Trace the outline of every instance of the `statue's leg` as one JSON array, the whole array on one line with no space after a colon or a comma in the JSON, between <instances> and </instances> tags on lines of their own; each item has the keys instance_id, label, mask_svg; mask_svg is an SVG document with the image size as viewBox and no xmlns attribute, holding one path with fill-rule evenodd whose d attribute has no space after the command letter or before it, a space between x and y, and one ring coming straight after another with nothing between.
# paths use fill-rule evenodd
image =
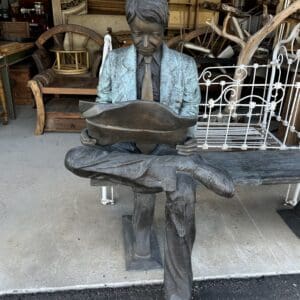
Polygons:
<instances>
[{"instance_id":1,"label":"statue's leg","mask_svg":"<svg viewBox=\"0 0 300 300\"><path fill-rule=\"evenodd\" d=\"M155 205L155 194L145 194L134 192L134 208L132 221L133 223L133 230L135 243L134 244L134 252L137 257L150 258L151 256L151 247L150 242L151 230L153 222L154 213Z\"/></svg>"},{"instance_id":2,"label":"statue's leg","mask_svg":"<svg viewBox=\"0 0 300 300\"><path fill-rule=\"evenodd\" d=\"M167 201L165 210L166 218L165 256L164 282L165 294L166 299L170 300L174 299L183 300L187 300L191 299L192 286L193 282L193 277L191 261L191 255L195 237L195 211L196 185L193 179L188 175L179 173L177 176L177 191L167 193Z\"/></svg>"}]
</instances>

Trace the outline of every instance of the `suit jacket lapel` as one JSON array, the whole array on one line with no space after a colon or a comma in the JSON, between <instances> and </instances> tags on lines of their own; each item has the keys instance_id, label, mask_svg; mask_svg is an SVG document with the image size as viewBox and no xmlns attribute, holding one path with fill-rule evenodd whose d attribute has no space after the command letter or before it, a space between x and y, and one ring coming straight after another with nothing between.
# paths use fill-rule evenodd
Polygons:
<instances>
[{"instance_id":1,"label":"suit jacket lapel","mask_svg":"<svg viewBox=\"0 0 300 300\"><path fill-rule=\"evenodd\" d=\"M121 80L119 81L122 82L120 89L125 97L126 95L127 100L137 100L137 81L136 77L137 61L137 54L136 49L134 45L131 45L128 49L123 58L122 63L121 69L119 69L119 66L116 66L116 72L119 72L118 76ZM176 76L174 75L174 71L177 62L172 61L176 58L172 54L169 48L164 44L163 45L162 58L161 63L160 86L160 101L162 104L169 105L171 100L172 91L175 85L176 81Z\"/></svg>"},{"instance_id":2,"label":"suit jacket lapel","mask_svg":"<svg viewBox=\"0 0 300 300\"><path fill-rule=\"evenodd\" d=\"M172 90L174 86L175 82L176 76L174 76L174 69L176 64L177 63L171 60L174 59L174 54L172 57L172 54L169 48L164 44L163 43L163 48L161 64L160 85L160 101L162 104L169 105L169 104L171 100L170 98L172 94Z\"/></svg>"},{"instance_id":3,"label":"suit jacket lapel","mask_svg":"<svg viewBox=\"0 0 300 300\"><path fill-rule=\"evenodd\" d=\"M123 58L122 62L121 71L118 67L117 65L116 72L120 72L119 73L118 77L122 80L119 81L122 83L120 87L122 94L126 96L127 100L136 100L137 96L136 75L136 70L137 66L136 65L137 57L136 50L134 45L133 45L128 48L128 49Z\"/></svg>"}]
</instances>

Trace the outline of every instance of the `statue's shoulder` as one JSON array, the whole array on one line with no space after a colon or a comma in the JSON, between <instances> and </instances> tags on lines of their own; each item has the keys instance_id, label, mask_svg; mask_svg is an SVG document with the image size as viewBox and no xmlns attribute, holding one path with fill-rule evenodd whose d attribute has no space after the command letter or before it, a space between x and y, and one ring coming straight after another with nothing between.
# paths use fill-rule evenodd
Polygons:
<instances>
[{"instance_id":1,"label":"statue's shoulder","mask_svg":"<svg viewBox=\"0 0 300 300\"><path fill-rule=\"evenodd\" d=\"M113 49L110 53L111 59L115 60L119 60L117 59L122 58L127 55L130 50L130 47L126 47L125 49L124 47L122 48Z\"/></svg>"},{"instance_id":2,"label":"statue's shoulder","mask_svg":"<svg viewBox=\"0 0 300 300\"><path fill-rule=\"evenodd\" d=\"M168 53L169 51L169 56L173 59L179 62L181 62L181 64L191 64L195 63L195 61L192 57L185 54L169 48L167 48Z\"/></svg>"}]
</instances>

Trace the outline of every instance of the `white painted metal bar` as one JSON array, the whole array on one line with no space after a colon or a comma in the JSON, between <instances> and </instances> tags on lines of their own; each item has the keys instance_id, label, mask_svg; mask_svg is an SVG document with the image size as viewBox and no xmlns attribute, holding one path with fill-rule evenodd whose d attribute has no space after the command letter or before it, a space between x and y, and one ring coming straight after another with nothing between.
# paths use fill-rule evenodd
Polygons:
<instances>
[{"instance_id":1,"label":"white painted metal bar","mask_svg":"<svg viewBox=\"0 0 300 300\"><path fill-rule=\"evenodd\" d=\"M114 190L113 186L101 186L101 190L100 201L102 205L113 205L115 204L114 195Z\"/></svg>"},{"instance_id":2,"label":"white painted metal bar","mask_svg":"<svg viewBox=\"0 0 300 300\"><path fill-rule=\"evenodd\" d=\"M290 198L291 190L292 185L290 184L289 183L288 187L285 200L284 203L287 205L294 207L299 203L300 188L300 184L299 182L296 186L294 193L292 197L293 198Z\"/></svg>"}]
</instances>

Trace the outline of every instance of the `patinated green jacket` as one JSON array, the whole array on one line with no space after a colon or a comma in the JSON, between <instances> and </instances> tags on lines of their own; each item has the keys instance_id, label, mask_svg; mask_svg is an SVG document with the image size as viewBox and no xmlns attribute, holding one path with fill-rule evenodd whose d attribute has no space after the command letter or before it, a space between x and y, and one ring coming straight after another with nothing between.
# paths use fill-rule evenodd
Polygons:
<instances>
[{"instance_id":1,"label":"patinated green jacket","mask_svg":"<svg viewBox=\"0 0 300 300\"><path fill-rule=\"evenodd\" d=\"M160 81L160 103L167 106L177 114L181 116L196 116L198 113L198 109L200 101L200 93L198 81L198 76L196 64L193 58L170 49L164 44L162 53ZM116 103L126 101L137 100L137 79L136 81L137 55L136 49L133 45L129 47L117 49L110 52L104 64L103 70L98 84L96 101L100 103Z\"/></svg>"}]
</instances>

